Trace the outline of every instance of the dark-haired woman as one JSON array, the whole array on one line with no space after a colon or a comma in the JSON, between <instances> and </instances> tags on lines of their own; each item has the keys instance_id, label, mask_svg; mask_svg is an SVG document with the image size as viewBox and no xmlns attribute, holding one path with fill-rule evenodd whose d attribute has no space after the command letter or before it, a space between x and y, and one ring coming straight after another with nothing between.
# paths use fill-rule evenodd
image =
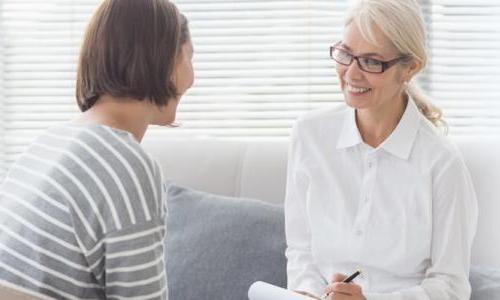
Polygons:
<instances>
[{"instance_id":1,"label":"dark-haired woman","mask_svg":"<svg viewBox=\"0 0 500 300\"><path fill-rule=\"evenodd\" d=\"M43 298L72 299L168 299L167 282L164 264L165 214L164 192L160 166L144 152L139 144L149 124L170 125L175 119L176 109L181 96L193 83L193 74L191 62L193 52L186 21L173 4L165 0L106 0L100 6L90 22L81 51L77 82L77 102L83 113L75 120L49 129L33 143L11 168L0 188L0 283Z\"/></svg>"}]
</instances>

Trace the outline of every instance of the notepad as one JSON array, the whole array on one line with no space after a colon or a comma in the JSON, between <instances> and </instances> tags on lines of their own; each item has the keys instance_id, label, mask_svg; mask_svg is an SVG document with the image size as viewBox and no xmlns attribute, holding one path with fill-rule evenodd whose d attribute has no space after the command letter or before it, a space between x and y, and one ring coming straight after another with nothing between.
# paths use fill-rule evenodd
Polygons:
<instances>
[{"instance_id":1,"label":"notepad","mask_svg":"<svg viewBox=\"0 0 500 300\"><path fill-rule=\"evenodd\" d=\"M248 294L249 300L312 300L312 298L305 296L299 294L289 290L261 281L257 281L252 284L248 290Z\"/></svg>"}]
</instances>

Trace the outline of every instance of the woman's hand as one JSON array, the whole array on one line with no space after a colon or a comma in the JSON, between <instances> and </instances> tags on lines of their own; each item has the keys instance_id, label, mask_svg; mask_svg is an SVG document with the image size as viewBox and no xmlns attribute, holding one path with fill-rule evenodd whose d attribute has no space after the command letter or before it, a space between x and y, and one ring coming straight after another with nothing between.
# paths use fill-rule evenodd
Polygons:
<instances>
[{"instance_id":1,"label":"woman's hand","mask_svg":"<svg viewBox=\"0 0 500 300\"><path fill-rule=\"evenodd\" d=\"M328 285L325 289L325 293L328 293L328 300L366 300L362 293L362 287L354 283L343 283L342 281L348 277L342 274L337 273L333 276L332 283Z\"/></svg>"},{"instance_id":2,"label":"woman's hand","mask_svg":"<svg viewBox=\"0 0 500 300\"><path fill-rule=\"evenodd\" d=\"M302 291L293 291L295 292L302 295L309 297L313 299L321 299L309 293Z\"/></svg>"}]
</instances>

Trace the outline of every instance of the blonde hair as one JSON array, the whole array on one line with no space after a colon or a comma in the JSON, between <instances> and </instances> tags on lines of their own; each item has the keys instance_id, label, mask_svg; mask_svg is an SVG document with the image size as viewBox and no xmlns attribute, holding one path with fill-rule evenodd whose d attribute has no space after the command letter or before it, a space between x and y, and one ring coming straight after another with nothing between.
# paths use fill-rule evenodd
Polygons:
<instances>
[{"instance_id":1,"label":"blonde hair","mask_svg":"<svg viewBox=\"0 0 500 300\"><path fill-rule=\"evenodd\" d=\"M421 63L420 71L427 65L426 42L426 35L425 26L421 10L417 0L357 0L349 11L345 23L346 27L352 23L356 24L361 33L366 40L373 44L377 44L374 31L377 27L392 43L401 54L417 60ZM442 127L446 128L446 124L442 117L442 113L440 109L431 103L429 99L422 91L417 82L411 81L406 88L406 92L413 100L422 114L433 124L437 127Z\"/></svg>"}]
</instances>

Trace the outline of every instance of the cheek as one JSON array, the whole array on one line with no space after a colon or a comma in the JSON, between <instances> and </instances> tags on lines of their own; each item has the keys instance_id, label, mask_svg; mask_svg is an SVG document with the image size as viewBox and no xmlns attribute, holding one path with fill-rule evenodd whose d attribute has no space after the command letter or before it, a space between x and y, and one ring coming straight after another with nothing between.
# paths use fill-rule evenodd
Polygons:
<instances>
[{"instance_id":1,"label":"cheek","mask_svg":"<svg viewBox=\"0 0 500 300\"><path fill-rule=\"evenodd\" d=\"M372 88L375 89L382 90L382 91L387 87L388 81L380 77L372 76L374 77L367 78L367 81Z\"/></svg>"},{"instance_id":2,"label":"cheek","mask_svg":"<svg viewBox=\"0 0 500 300\"><path fill-rule=\"evenodd\" d=\"M188 88L192 86L194 82L194 71L192 63L190 61L188 70Z\"/></svg>"},{"instance_id":3,"label":"cheek","mask_svg":"<svg viewBox=\"0 0 500 300\"><path fill-rule=\"evenodd\" d=\"M184 62L178 66L176 74L178 87L180 91L180 92L184 93L187 89L191 87L194 81L194 74L192 66L190 62L184 61L186 62Z\"/></svg>"},{"instance_id":4,"label":"cheek","mask_svg":"<svg viewBox=\"0 0 500 300\"><path fill-rule=\"evenodd\" d=\"M395 97L399 97L400 91L400 86L396 80L392 79L385 79L385 80L377 78L372 78L370 83L373 88L373 97L379 101L382 102L388 101L392 101Z\"/></svg>"},{"instance_id":5,"label":"cheek","mask_svg":"<svg viewBox=\"0 0 500 300\"><path fill-rule=\"evenodd\" d=\"M379 77L381 78L374 77L376 78L371 78L370 83L374 88L377 88L378 93L390 94L394 93L394 91L398 90L399 86L400 86L398 82L393 78L389 77Z\"/></svg>"}]
</instances>

